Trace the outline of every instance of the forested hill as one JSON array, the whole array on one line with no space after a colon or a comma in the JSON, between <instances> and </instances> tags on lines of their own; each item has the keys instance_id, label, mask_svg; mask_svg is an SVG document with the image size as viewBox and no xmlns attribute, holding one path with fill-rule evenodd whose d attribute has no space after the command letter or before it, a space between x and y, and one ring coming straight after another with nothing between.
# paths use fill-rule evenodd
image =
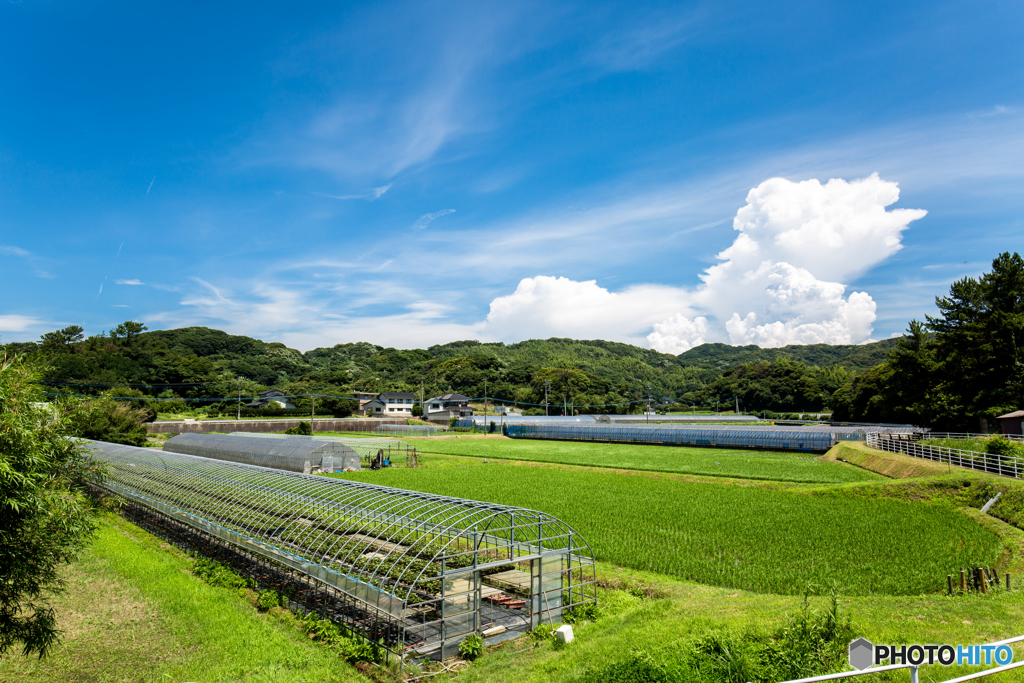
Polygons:
<instances>
[{"instance_id":1,"label":"forested hill","mask_svg":"<svg viewBox=\"0 0 1024 683\"><path fill-rule=\"evenodd\" d=\"M777 349L706 344L677 357L619 342L554 338L509 344L460 341L422 349L402 350L365 343L346 343L302 353L277 342L267 342L203 327L147 331L139 323L125 323L110 333L85 337L80 327L48 333L37 343L10 344L9 349L46 356L49 380L65 391L96 393L118 387L117 394L127 396L127 389L165 398L208 399L237 395L250 396L271 385L291 394L347 395L355 391L411 391L431 394L455 391L474 397L485 395L526 405L543 403L545 385L551 402L601 406L621 403L625 410L640 408L636 402L650 394L655 400L677 399L688 406L739 397L745 408L817 408L829 399L835 384L848 381L851 371L861 371L883 360L891 341L861 346L793 346ZM730 378L729 369L743 365L756 369L742 371L747 379ZM594 407L595 412L611 412L619 409Z\"/></svg>"},{"instance_id":2,"label":"forested hill","mask_svg":"<svg viewBox=\"0 0 1024 683\"><path fill-rule=\"evenodd\" d=\"M733 346L721 343L710 343L701 345L679 355L678 359L685 366L722 370L748 363L769 362L783 358L811 366L823 367L837 365L849 370L861 372L876 366L885 361L890 350L895 348L896 338L860 345L831 345L825 344L793 345L777 348L762 348L755 345Z\"/></svg>"}]
</instances>

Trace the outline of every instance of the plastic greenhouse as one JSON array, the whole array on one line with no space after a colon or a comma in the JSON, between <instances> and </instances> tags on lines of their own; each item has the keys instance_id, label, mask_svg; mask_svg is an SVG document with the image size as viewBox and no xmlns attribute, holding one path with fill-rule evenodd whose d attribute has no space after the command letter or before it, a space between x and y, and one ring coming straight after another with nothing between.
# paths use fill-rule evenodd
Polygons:
<instances>
[{"instance_id":1,"label":"plastic greenhouse","mask_svg":"<svg viewBox=\"0 0 1024 683\"><path fill-rule=\"evenodd\" d=\"M254 432L233 432L229 435L253 438L295 439L342 443L360 454L363 467L369 468L374 459L380 457L388 461L392 467L403 463L408 467L418 467L419 453L416 448L403 441L391 438L357 437L342 437L330 435L294 435Z\"/></svg>"},{"instance_id":2,"label":"plastic greenhouse","mask_svg":"<svg viewBox=\"0 0 1024 683\"><path fill-rule=\"evenodd\" d=\"M286 438L277 440L261 439L223 435L196 433L181 433L164 442L164 451L247 464L309 474L361 469L359 453L343 443Z\"/></svg>"},{"instance_id":3,"label":"plastic greenhouse","mask_svg":"<svg viewBox=\"0 0 1024 683\"><path fill-rule=\"evenodd\" d=\"M561 621L564 611L595 600L594 558L586 541L565 523L542 512L136 447L82 440L95 458L107 464L107 477L100 486L128 501L129 514L172 535L191 538L194 545L255 564L269 583L307 609L316 611L401 657L447 657L456 654L458 643L471 633L482 632L494 641L545 623Z\"/></svg>"}]
</instances>

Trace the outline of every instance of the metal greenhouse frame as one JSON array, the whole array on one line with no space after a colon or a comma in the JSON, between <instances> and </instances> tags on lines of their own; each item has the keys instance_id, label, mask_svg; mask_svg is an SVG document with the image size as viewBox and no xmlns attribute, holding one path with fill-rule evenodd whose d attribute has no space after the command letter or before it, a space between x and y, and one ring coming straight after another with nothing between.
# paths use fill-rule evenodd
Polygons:
<instances>
[{"instance_id":1,"label":"metal greenhouse frame","mask_svg":"<svg viewBox=\"0 0 1024 683\"><path fill-rule=\"evenodd\" d=\"M225 435L197 433L181 433L166 441L163 446L164 451L310 474L360 469L360 456L355 450L344 444L296 439L262 440Z\"/></svg>"},{"instance_id":2,"label":"metal greenhouse frame","mask_svg":"<svg viewBox=\"0 0 1024 683\"><path fill-rule=\"evenodd\" d=\"M469 634L481 632L500 641L499 631L523 631L560 620L565 611L596 599L594 556L585 540L566 524L542 512L135 447L83 440L93 457L106 463L107 476L100 486L167 524L175 525L300 577L305 583L334 596L326 616L400 657L447 657L455 654L459 643Z\"/></svg>"}]
</instances>

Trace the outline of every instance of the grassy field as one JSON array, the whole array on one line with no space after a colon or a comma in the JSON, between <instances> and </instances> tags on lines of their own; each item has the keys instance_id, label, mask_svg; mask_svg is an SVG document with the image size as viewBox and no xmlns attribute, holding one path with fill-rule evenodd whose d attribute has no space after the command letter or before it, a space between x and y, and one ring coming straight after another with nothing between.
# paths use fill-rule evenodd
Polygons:
<instances>
[{"instance_id":1,"label":"grassy field","mask_svg":"<svg viewBox=\"0 0 1024 683\"><path fill-rule=\"evenodd\" d=\"M331 653L301 637L282 615L261 614L231 590L212 588L189 574L190 560L175 549L121 519L107 518L92 548L66 572L70 591L56 602L64 639L50 660L25 659L14 653L0 660L0 679L6 683L100 683L128 681L146 683L237 681L246 683L370 681ZM637 656L672 656L713 632L727 638L777 628L801 610L801 597L758 594L686 582L659 575L599 564L599 575L607 587L600 589L601 619L575 626L577 641L567 649L533 644L529 639L507 642L455 676L442 675L427 680L457 680L463 683L577 683L598 678L603 669ZM841 613L851 617L855 633L877 642L928 643L987 643L1016 634L1024 620L1024 591L981 597L905 596L846 597L840 600ZM921 680L943 680L975 670L966 667L936 668L924 668ZM905 671L871 676L874 681L907 681ZM992 679L1001 682L1024 681L1024 671L1017 670ZM824 600L812 599L811 609L821 611ZM1024 648L1016 647L1016 661L1024 655Z\"/></svg>"},{"instance_id":2,"label":"grassy field","mask_svg":"<svg viewBox=\"0 0 1024 683\"><path fill-rule=\"evenodd\" d=\"M943 590L947 574L975 564L993 565L1002 547L996 536L960 513L938 505L854 496L826 496L788 489L681 481L675 478L575 470L560 468L493 463L444 468L402 469L334 475L349 479L541 510L569 523L589 542L598 560L713 585L769 593L800 594L810 582L819 585L837 584L843 594L911 595Z\"/></svg>"},{"instance_id":3,"label":"grassy field","mask_svg":"<svg viewBox=\"0 0 1024 683\"><path fill-rule=\"evenodd\" d=\"M211 587L190 575L191 558L118 517L106 516L92 546L68 572L69 590L55 602L64 641L47 660L6 655L0 662L0 680L6 683L37 682L98 683L132 681L179 681L275 683L299 683L317 681L366 681L355 669L327 649L314 645L295 627L268 614L261 614L230 589Z\"/></svg>"},{"instance_id":4,"label":"grassy field","mask_svg":"<svg viewBox=\"0 0 1024 683\"><path fill-rule=\"evenodd\" d=\"M885 478L870 471L836 462L824 462L812 455L786 452L577 442L501 438L473 439L428 439L405 439L423 452L495 459L502 459L646 471L668 472L710 476L809 483L844 483L879 480Z\"/></svg>"}]
</instances>

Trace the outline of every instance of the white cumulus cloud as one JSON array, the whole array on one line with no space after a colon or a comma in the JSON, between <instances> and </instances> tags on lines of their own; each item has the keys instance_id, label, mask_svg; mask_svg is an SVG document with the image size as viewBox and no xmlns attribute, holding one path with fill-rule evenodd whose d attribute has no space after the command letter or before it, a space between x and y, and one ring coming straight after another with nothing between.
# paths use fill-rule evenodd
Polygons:
<instances>
[{"instance_id":1,"label":"white cumulus cloud","mask_svg":"<svg viewBox=\"0 0 1024 683\"><path fill-rule=\"evenodd\" d=\"M516 340L555 336L581 338L622 340L642 343L644 334L652 325L686 305L685 293L677 288L653 285L639 285L614 293L600 286L593 280L580 282L564 277L538 276L521 280L514 293L492 300L486 321L481 327L481 333L487 338L502 340Z\"/></svg>"},{"instance_id":2,"label":"white cumulus cloud","mask_svg":"<svg viewBox=\"0 0 1024 683\"><path fill-rule=\"evenodd\" d=\"M43 321L34 317L15 314L0 314L0 331L5 332L24 332L33 327L40 325Z\"/></svg>"},{"instance_id":3,"label":"white cumulus cloud","mask_svg":"<svg viewBox=\"0 0 1024 683\"><path fill-rule=\"evenodd\" d=\"M717 255L720 262L701 274L703 285L691 292L690 306L705 316L691 319L680 312L656 325L646 339L653 348L676 354L706 341L727 341L733 344L756 344L764 347L816 343L847 344L869 340L875 318L875 303L867 292L849 292L844 282L861 274L900 250L902 232L928 212L915 209L885 209L899 199L898 185L873 175L863 179L795 182L780 178L769 179L747 193L746 205L738 210L732 226L739 233L732 245Z\"/></svg>"}]
</instances>

